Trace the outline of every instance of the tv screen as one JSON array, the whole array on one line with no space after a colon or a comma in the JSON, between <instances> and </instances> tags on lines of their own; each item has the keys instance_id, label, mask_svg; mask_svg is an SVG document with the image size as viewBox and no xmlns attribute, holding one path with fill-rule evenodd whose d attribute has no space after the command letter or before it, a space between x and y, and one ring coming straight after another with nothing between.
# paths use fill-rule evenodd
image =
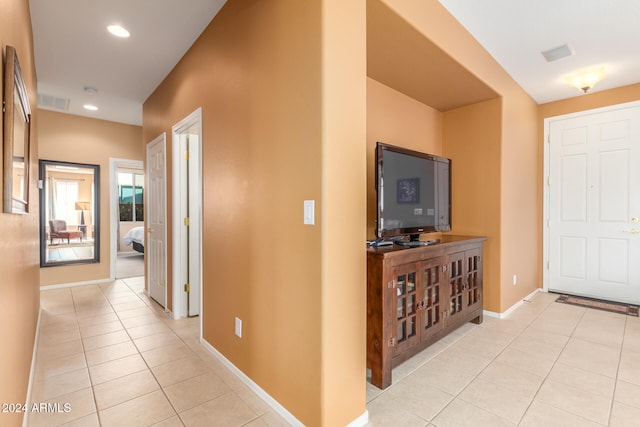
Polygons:
<instances>
[{"instance_id":1,"label":"tv screen","mask_svg":"<svg viewBox=\"0 0 640 427\"><path fill-rule=\"evenodd\" d=\"M451 186L451 160L444 158L378 142L376 152L377 226L378 238L389 238L409 235L413 241L418 240L420 233L450 231L451 227L450 190Z\"/></svg>"}]
</instances>

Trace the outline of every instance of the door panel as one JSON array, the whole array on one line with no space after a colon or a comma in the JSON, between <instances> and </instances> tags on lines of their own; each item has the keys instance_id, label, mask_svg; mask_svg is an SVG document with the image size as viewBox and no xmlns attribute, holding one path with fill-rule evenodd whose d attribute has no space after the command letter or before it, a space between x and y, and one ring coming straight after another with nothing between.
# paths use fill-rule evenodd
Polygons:
<instances>
[{"instance_id":1,"label":"door panel","mask_svg":"<svg viewBox=\"0 0 640 427\"><path fill-rule=\"evenodd\" d=\"M166 224L166 189L165 154L165 140L163 136L150 143L147 147L147 178L148 198L146 220L147 218L147 230L145 241L145 251L147 255L147 283L150 297L157 301L161 306L166 307L166 267L167 263Z\"/></svg>"}]
</instances>

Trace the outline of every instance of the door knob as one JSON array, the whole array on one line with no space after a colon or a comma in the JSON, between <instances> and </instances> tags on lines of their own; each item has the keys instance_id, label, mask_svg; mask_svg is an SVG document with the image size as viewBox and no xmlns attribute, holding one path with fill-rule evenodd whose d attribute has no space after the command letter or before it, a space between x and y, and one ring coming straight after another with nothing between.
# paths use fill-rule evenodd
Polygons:
<instances>
[{"instance_id":1,"label":"door knob","mask_svg":"<svg viewBox=\"0 0 640 427\"><path fill-rule=\"evenodd\" d=\"M631 220L634 223L638 223L640 220L638 217L632 217Z\"/></svg>"},{"instance_id":2,"label":"door knob","mask_svg":"<svg viewBox=\"0 0 640 427\"><path fill-rule=\"evenodd\" d=\"M152 228L147 228L147 232L149 233L153 233L154 231L154 229Z\"/></svg>"}]
</instances>

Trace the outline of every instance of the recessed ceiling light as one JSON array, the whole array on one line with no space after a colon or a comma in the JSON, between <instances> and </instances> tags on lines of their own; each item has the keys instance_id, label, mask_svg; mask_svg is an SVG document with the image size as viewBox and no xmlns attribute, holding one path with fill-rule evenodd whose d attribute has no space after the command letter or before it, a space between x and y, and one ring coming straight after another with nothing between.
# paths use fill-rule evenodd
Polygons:
<instances>
[{"instance_id":1,"label":"recessed ceiling light","mask_svg":"<svg viewBox=\"0 0 640 427\"><path fill-rule=\"evenodd\" d=\"M125 38L129 37L130 35L129 31L126 30L126 29L119 25L109 25L107 28L110 33L118 37Z\"/></svg>"},{"instance_id":2,"label":"recessed ceiling light","mask_svg":"<svg viewBox=\"0 0 640 427\"><path fill-rule=\"evenodd\" d=\"M83 107L88 110L95 111L99 110L98 109L98 107L94 105L90 104L85 104Z\"/></svg>"}]
</instances>

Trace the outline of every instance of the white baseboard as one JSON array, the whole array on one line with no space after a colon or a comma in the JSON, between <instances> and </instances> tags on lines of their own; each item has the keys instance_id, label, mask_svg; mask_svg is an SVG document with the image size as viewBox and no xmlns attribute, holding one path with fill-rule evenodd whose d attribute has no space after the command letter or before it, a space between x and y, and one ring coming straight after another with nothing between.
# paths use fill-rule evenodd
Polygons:
<instances>
[{"instance_id":1,"label":"white baseboard","mask_svg":"<svg viewBox=\"0 0 640 427\"><path fill-rule=\"evenodd\" d=\"M73 287L86 285L93 284L100 284L114 281L115 279L104 278L106 279L100 279L88 281L70 283L54 285L49 285L41 286L40 289L42 291L57 289Z\"/></svg>"},{"instance_id":2,"label":"white baseboard","mask_svg":"<svg viewBox=\"0 0 640 427\"><path fill-rule=\"evenodd\" d=\"M29 408L31 407L31 396L35 374L37 353L38 349L41 317L42 310L40 308L38 312L38 317L36 327L33 350L27 392L25 402L26 407ZM30 411L28 410L24 412L22 427L27 427L29 424L28 419Z\"/></svg>"},{"instance_id":3,"label":"white baseboard","mask_svg":"<svg viewBox=\"0 0 640 427\"><path fill-rule=\"evenodd\" d=\"M365 410L365 412L360 416L346 426L347 427L362 427L368 424L369 420L369 415L367 410Z\"/></svg>"},{"instance_id":4,"label":"white baseboard","mask_svg":"<svg viewBox=\"0 0 640 427\"><path fill-rule=\"evenodd\" d=\"M304 424L296 418L283 406L272 397L225 357L209 343L203 338L199 338L204 347L223 363L228 368L269 406L277 413L284 418L287 422L293 426L297 426L304 427Z\"/></svg>"},{"instance_id":5,"label":"white baseboard","mask_svg":"<svg viewBox=\"0 0 640 427\"><path fill-rule=\"evenodd\" d=\"M501 313L498 313L486 310L483 310L483 314L487 316L501 319L505 319L525 302L529 302L529 300L535 296L538 292L542 292L542 288L538 288L505 311Z\"/></svg>"},{"instance_id":6,"label":"white baseboard","mask_svg":"<svg viewBox=\"0 0 640 427\"><path fill-rule=\"evenodd\" d=\"M301 422L284 407L253 381L202 337L200 341L206 349L216 357L268 405L277 413L284 418L287 422L293 426L297 426L304 427L304 424ZM369 422L368 411L365 410L363 414L347 425L347 427L363 427Z\"/></svg>"}]
</instances>

